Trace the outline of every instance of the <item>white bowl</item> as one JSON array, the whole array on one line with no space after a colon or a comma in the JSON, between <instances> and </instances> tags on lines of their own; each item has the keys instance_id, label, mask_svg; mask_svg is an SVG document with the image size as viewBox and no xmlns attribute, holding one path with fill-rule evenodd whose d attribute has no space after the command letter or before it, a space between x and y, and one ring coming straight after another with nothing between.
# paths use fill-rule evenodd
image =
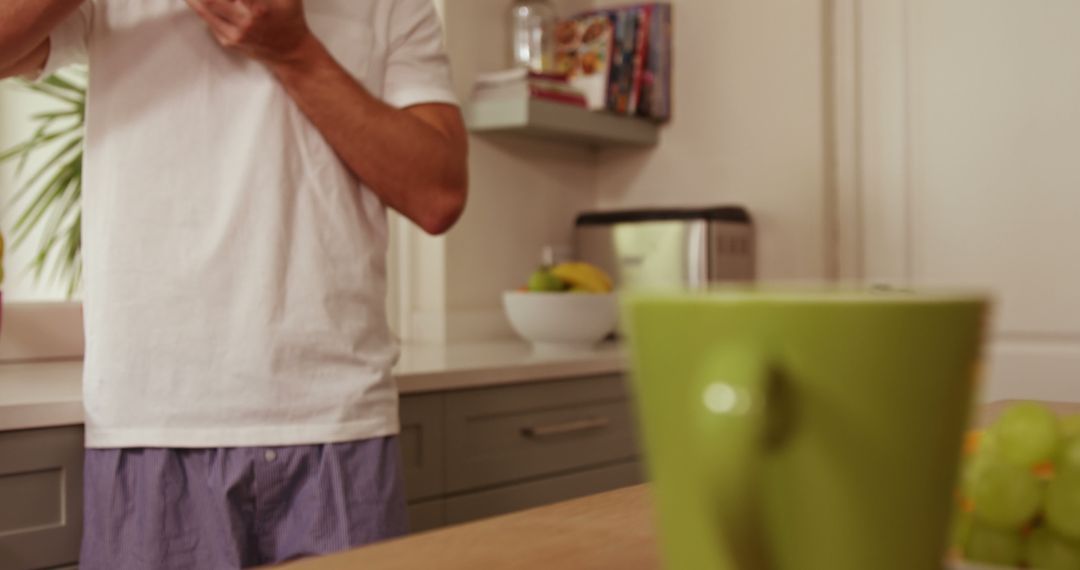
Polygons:
<instances>
[{"instance_id":1,"label":"white bowl","mask_svg":"<svg viewBox=\"0 0 1080 570\"><path fill-rule=\"evenodd\" d=\"M616 294L558 293L546 293L513 291L504 293L504 307L511 325L520 336L531 342L536 350L542 352L569 352L589 350L615 330L618 320L618 303Z\"/></svg>"}]
</instances>

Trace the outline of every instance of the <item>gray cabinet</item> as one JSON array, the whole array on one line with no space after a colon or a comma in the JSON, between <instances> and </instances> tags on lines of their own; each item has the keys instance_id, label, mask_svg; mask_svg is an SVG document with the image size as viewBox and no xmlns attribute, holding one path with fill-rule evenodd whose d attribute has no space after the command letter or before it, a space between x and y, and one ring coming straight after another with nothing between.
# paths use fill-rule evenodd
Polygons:
<instances>
[{"instance_id":1,"label":"gray cabinet","mask_svg":"<svg viewBox=\"0 0 1080 570\"><path fill-rule=\"evenodd\" d=\"M401 453L412 531L417 532L547 504L641 482L630 409L622 376L613 375L403 397L401 409ZM23 570L67 567L77 561L81 535L83 438L82 426L0 432L0 559L0 570Z\"/></svg>"},{"instance_id":2,"label":"gray cabinet","mask_svg":"<svg viewBox=\"0 0 1080 570\"><path fill-rule=\"evenodd\" d=\"M415 533L434 529L445 525L444 502L441 498L444 492L444 458L445 448L443 439L444 409L444 397L440 394L403 397L401 403L401 427L400 444L407 497L409 502L408 511L411 531Z\"/></svg>"},{"instance_id":3,"label":"gray cabinet","mask_svg":"<svg viewBox=\"0 0 1080 570\"><path fill-rule=\"evenodd\" d=\"M446 475L448 492L457 492L575 470L620 460L630 460L636 456L624 381L617 376L539 383L447 394L447 458Z\"/></svg>"},{"instance_id":4,"label":"gray cabinet","mask_svg":"<svg viewBox=\"0 0 1080 570\"><path fill-rule=\"evenodd\" d=\"M442 495L444 491L443 473L445 448L443 439L444 409L444 398L440 393L429 395L403 397L401 403L401 427L400 444L404 474L408 499L412 502Z\"/></svg>"},{"instance_id":5,"label":"gray cabinet","mask_svg":"<svg viewBox=\"0 0 1080 570\"><path fill-rule=\"evenodd\" d=\"M402 399L402 445L410 506L410 518L415 532L516 511L639 483L643 480L634 433L632 416L624 379L619 374L442 393Z\"/></svg>"},{"instance_id":6,"label":"gray cabinet","mask_svg":"<svg viewBox=\"0 0 1080 570\"><path fill-rule=\"evenodd\" d=\"M7 432L0 433L0 512L0 568L7 570L38 569L68 565L77 561L81 537L82 517L83 430L80 426Z\"/></svg>"},{"instance_id":7,"label":"gray cabinet","mask_svg":"<svg viewBox=\"0 0 1080 570\"><path fill-rule=\"evenodd\" d=\"M445 501L441 499L410 504L408 508L408 513L410 525L410 530L414 533L423 532L441 527L446 524L445 513Z\"/></svg>"},{"instance_id":8,"label":"gray cabinet","mask_svg":"<svg viewBox=\"0 0 1080 570\"><path fill-rule=\"evenodd\" d=\"M545 505L641 483L643 478L638 462L625 462L613 465L576 472L453 497L446 500L445 517L446 524L458 524Z\"/></svg>"}]
</instances>

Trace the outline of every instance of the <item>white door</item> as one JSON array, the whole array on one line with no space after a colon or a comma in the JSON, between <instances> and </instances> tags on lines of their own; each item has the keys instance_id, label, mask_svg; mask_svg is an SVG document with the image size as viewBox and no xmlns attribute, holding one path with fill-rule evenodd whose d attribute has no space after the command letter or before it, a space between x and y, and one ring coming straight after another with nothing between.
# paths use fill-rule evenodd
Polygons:
<instances>
[{"instance_id":1,"label":"white door","mask_svg":"<svg viewBox=\"0 0 1080 570\"><path fill-rule=\"evenodd\" d=\"M984 287L998 296L984 400L1015 398L1080 401L1080 32L1080 3L1073 0L837 0L834 22L835 145L839 268L844 276L885 283Z\"/></svg>"}]
</instances>

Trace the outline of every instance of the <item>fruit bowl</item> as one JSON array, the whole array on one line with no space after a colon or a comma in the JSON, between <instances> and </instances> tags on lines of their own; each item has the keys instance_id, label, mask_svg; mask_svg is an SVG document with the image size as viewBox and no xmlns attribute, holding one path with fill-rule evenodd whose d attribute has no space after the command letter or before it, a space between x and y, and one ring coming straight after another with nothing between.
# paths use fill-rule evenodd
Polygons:
<instances>
[{"instance_id":1,"label":"fruit bowl","mask_svg":"<svg viewBox=\"0 0 1080 570\"><path fill-rule=\"evenodd\" d=\"M503 300L506 313L511 325L520 336L532 343L536 351L548 353L577 352L590 350L614 331L618 320L618 309L617 296L612 293L601 294L579 293L551 293L511 291L504 294Z\"/></svg>"}]
</instances>

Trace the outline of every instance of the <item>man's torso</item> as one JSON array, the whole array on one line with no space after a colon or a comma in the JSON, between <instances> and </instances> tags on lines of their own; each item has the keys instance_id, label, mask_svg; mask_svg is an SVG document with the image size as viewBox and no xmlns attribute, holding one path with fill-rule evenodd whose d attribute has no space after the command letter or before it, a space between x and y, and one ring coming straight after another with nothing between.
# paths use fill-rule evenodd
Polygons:
<instances>
[{"instance_id":1,"label":"man's torso","mask_svg":"<svg viewBox=\"0 0 1080 570\"><path fill-rule=\"evenodd\" d=\"M389 370L398 352L384 316L387 227L384 205L355 179L265 68L217 45L202 22L181 0L93 0L87 45L91 69L83 208L87 350L85 384L89 446L93 447L281 445L354 440L397 432L397 400ZM373 93L379 96L389 47L386 32L394 0L308 0L308 24L342 64Z\"/></svg>"}]
</instances>

